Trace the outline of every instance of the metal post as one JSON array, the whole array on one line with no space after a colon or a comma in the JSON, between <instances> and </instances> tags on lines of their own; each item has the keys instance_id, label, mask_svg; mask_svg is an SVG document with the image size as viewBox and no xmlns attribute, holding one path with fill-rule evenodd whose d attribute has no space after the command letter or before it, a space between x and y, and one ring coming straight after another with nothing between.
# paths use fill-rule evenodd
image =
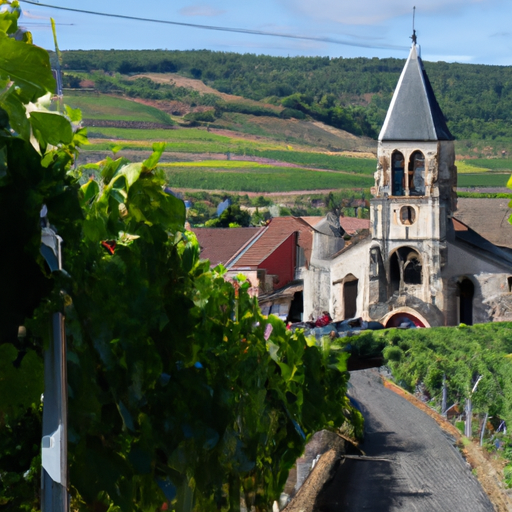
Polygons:
<instances>
[{"instance_id":1,"label":"metal post","mask_svg":"<svg viewBox=\"0 0 512 512\"><path fill-rule=\"evenodd\" d=\"M483 444L484 437L487 423L489 417L489 413L487 412L486 411L482 425L480 437L480 446L484 445Z\"/></svg>"},{"instance_id":2,"label":"metal post","mask_svg":"<svg viewBox=\"0 0 512 512\"><path fill-rule=\"evenodd\" d=\"M67 386L66 351L64 317L61 313L54 313L52 317L52 337L50 345L44 354L44 390L42 440L42 491L41 498L42 512L69 512L67 458Z\"/></svg>"},{"instance_id":3,"label":"metal post","mask_svg":"<svg viewBox=\"0 0 512 512\"><path fill-rule=\"evenodd\" d=\"M472 436L472 399L468 398L466 401L465 414L466 412L465 431L464 435L469 438L473 437Z\"/></svg>"},{"instance_id":4,"label":"metal post","mask_svg":"<svg viewBox=\"0 0 512 512\"><path fill-rule=\"evenodd\" d=\"M443 374L443 380L442 397L441 414L446 417L447 407L447 391L446 374Z\"/></svg>"}]
</instances>

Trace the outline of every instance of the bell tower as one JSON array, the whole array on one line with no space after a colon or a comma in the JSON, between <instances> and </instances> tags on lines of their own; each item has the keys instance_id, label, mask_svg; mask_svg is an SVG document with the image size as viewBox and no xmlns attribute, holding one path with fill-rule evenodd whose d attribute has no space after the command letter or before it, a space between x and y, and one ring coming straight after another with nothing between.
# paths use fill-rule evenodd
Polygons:
<instances>
[{"instance_id":1,"label":"bell tower","mask_svg":"<svg viewBox=\"0 0 512 512\"><path fill-rule=\"evenodd\" d=\"M370 257L376 262L377 275L370 275L370 316L379 316L384 302L393 308L412 303L436 316L438 326L444 315L445 294L442 273L447 258L446 241L453 235L451 217L456 207L456 175L454 142L425 71L414 36L410 53L400 77L378 139L378 161L371 203L372 252ZM371 315L372 305L381 304L381 308Z\"/></svg>"}]
</instances>

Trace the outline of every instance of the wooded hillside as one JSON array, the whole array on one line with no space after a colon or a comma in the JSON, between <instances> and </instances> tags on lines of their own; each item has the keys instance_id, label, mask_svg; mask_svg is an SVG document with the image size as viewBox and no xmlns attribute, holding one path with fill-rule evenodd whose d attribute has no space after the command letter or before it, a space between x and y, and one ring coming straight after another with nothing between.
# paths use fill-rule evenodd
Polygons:
<instances>
[{"instance_id":1,"label":"wooded hillside","mask_svg":"<svg viewBox=\"0 0 512 512\"><path fill-rule=\"evenodd\" d=\"M405 60L400 59L304 57L281 58L261 55L214 52L205 50L181 51L146 50L142 51L63 51L63 66L72 79L74 71L90 72L97 70L126 75L145 72L176 73L201 80L219 91L281 106L288 110L288 115L295 116L307 115L331 125L361 135L377 136ZM512 137L512 67L463 64L440 62L426 62L425 66L442 109L447 118L449 128L457 139L502 139ZM137 95L143 97L151 94L155 97L174 99L181 93L177 90L155 92L162 86L139 83Z\"/></svg>"}]
</instances>

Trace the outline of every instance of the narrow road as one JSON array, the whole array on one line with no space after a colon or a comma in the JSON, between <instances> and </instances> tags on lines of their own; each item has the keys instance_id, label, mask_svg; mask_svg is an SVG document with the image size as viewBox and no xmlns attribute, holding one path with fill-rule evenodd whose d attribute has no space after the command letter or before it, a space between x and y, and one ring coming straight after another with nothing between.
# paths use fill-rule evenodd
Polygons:
<instances>
[{"instance_id":1,"label":"narrow road","mask_svg":"<svg viewBox=\"0 0 512 512\"><path fill-rule=\"evenodd\" d=\"M481 512L494 510L490 501L450 438L438 426L434 420L402 398L383 386L378 371L372 370L351 372L349 395L357 402L365 418L365 439L361 446L367 457L363 460L345 459L336 472L335 476L323 489L318 496L314 508L315 512L365 512Z\"/></svg>"}]
</instances>

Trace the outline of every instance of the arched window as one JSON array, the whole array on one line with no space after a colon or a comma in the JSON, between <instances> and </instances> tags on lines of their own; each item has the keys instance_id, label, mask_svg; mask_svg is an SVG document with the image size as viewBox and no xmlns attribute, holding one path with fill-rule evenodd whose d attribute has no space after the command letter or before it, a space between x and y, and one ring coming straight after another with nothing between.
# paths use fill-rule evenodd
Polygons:
<instances>
[{"instance_id":1,"label":"arched window","mask_svg":"<svg viewBox=\"0 0 512 512\"><path fill-rule=\"evenodd\" d=\"M473 325L473 305L474 289L474 285L470 279L465 277L457 283L457 290L459 298L459 322L468 325Z\"/></svg>"},{"instance_id":2,"label":"arched window","mask_svg":"<svg viewBox=\"0 0 512 512\"><path fill-rule=\"evenodd\" d=\"M420 196L425 195L425 158L422 152L416 150L410 157L408 168L408 175L409 195Z\"/></svg>"},{"instance_id":3,"label":"arched window","mask_svg":"<svg viewBox=\"0 0 512 512\"><path fill-rule=\"evenodd\" d=\"M404 157L402 153L398 151L394 151L392 155L392 196L404 196Z\"/></svg>"},{"instance_id":4,"label":"arched window","mask_svg":"<svg viewBox=\"0 0 512 512\"><path fill-rule=\"evenodd\" d=\"M409 247L401 247L392 254L390 260L390 283L391 293L398 291L405 285L421 285L423 281L422 278L422 267L420 255L417 251Z\"/></svg>"}]
</instances>

